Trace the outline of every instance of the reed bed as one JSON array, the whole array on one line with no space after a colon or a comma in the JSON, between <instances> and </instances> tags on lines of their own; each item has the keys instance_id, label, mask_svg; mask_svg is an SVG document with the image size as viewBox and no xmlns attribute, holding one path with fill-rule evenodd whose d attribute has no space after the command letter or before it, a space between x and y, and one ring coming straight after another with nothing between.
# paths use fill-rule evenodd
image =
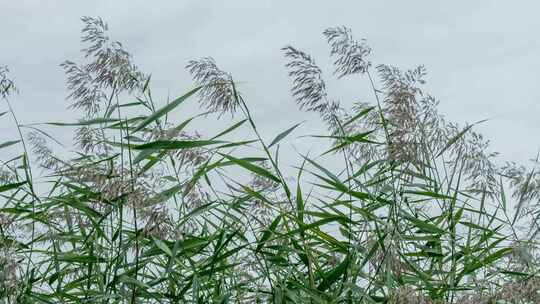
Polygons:
<instances>
[{"instance_id":1,"label":"reed bed","mask_svg":"<svg viewBox=\"0 0 540 304\"><path fill-rule=\"evenodd\" d=\"M0 68L0 93L5 111L0 119L11 119L19 138L3 138L0 148L15 153L0 163L0 296L2 303L459 303L540 303L537 245L540 179L536 169L538 162L525 166L511 162L498 164L487 140L470 125L461 126L446 120L437 110L438 100L423 90L427 70L422 66L408 70L370 62L371 49L365 39L357 40L347 27L328 28L323 34L334 62L332 75L338 79L352 77L369 85L371 101L348 107L330 97L322 70L308 53L289 45L282 49L292 84L291 94L300 109L318 114L327 134L298 134L299 123L268 139L262 137L250 112L250 99L239 91L237 82L209 56L190 61L185 68L193 77L193 89L169 102L153 99L151 77L140 70L122 44L109 37L107 25L101 18L83 17L84 62L65 61L61 66L66 73L69 106L81 116L77 121L26 125L19 122L9 102L18 96L7 67ZM280 145L293 136L308 141L323 140L326 150L319 154L296 154L295 168L284 168L279 157ZM54 153L56 143L50 131L60 128L73 130L74 144L68 158ZM230 125L214 135L203 135L189 130L193 121L222 117ZM199 103L202 115L187 117L169 115L174 109L192 108ZM251 133L250 138L234 139L239 129ZM338 159L339 166L327 167L328 159Z\"/></svg>"}]
</instances>

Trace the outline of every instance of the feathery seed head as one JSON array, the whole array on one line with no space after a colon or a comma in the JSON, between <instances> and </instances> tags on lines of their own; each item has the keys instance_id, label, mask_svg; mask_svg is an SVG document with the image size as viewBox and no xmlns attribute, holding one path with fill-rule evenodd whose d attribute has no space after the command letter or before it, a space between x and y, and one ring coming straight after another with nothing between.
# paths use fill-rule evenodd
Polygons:
<instances>
[{"instance_id":1,"label":"feathery seed head","mask_svg":"<svg viewBox=\"0 0 540 304\"><path fill-rule=\"evenodd\" d=\"M15 85L13 81L8 76L9 70L7 66L4 66L0 65L0 95L3 99L16 92L17 92L16 86Z\"/></svg>"},{"instance_id":2,"label":"feathery seed head","mask_svg":"<svg viewBox=\"0 0 540 304\"><path fill-rule=\"evenodd\" d=\"M218 67L214 59L210 57L204 57L198 60L190 60L186 67L197 84L202 87L199 91L199 96L201 105L205 106L213 112L217 112L221 115L227 112L234 114L239 104L240 93L235 92L232 76L229 73L225 72Z\"/></svg>"},{"instance_id":3,"label":"feathery seed head","mask_svg":"<svg viewBox=\"0 0 540 304\"><path fill-rule=\"evenodd\" d=\"M359 73L365 73L371 65L371 62L365 58L371 53L371 49L367 44L365 38L358 42L353 38L351 30L344 26L341 27L333 27L326 29L323 33L331 47L331 56L336 56L337 58L334 63L335 67L334 73L340 78L349 75Z\"/></svg>"},{"instance_id":4,"label":"feathery seed head","mask_svg":"<svg viewBox=\"0 0 540 304\"><path fill-rule=\"evenodd\" d=\"M285 52L285 57L290 60L285 66L290 69L288 75L293 78L293 84L292 93L301 109L321 113L326 111L328 105L326 99L327 96L325 83L322 77L322 71L315 63L312 57L301 51L291 46L288 46L281 49Z\"/></svg>"}]
</instances>

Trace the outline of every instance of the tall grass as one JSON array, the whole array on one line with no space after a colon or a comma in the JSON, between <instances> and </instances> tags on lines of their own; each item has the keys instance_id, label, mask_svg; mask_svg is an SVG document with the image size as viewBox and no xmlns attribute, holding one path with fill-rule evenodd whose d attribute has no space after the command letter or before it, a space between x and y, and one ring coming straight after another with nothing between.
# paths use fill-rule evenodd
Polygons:
<instances>
[{"instance_id":1,"label":"tall grass","mask_svg":"<svg viewBox=\"0 0 540 304\"><path fill-rule=\"evenodd\" d=\"M365 40L355 40L348 27L329 28L325 32L337 77L355 77L370 84L373 103L359 103L348 109L329 97L322 71L311 56L289 45L283 49L293 84L292 94L301 109L320 114L328 134L307 136L307 140L326 140L327 150L319 155L297 155L294 178L280 165L279 146L287 137L299 135L295 124L270 140L263 139L250 112L249 101L239 91L231 75L221 70L212 58L189 61L187 68L196 83L192 90L167 103L153 99L151 78L133 65L131 55L107 35L107 25L99 18L83 17L83 36L85 63L63 62L72 108L83 113L80 121L31 125L20 124L8 101L17 93L6 68L0 70L0 92L7 108L0 119L12 118L20 138L5 138L0 148L20 151L2 162L1 189L0 297L4 303L476 303L540 303L540 282L536 252L538 176L535 170L512 163L498 166L486 140L469 125L461 126L446 121L437 111L438 100L421 90L426 73L422 66L406 71L387 65L373 65L369 58L371 49ZM48 127L74 128L75 151L68 158L53 154L54 137L45 131ZM227 114L233 114L229 127L211 137L188 131L193 121ZM171 120L171 110L192 106L198 101L206 111L201 115ZM251 131L251 138L239 141L230 139L240 129ZM340 159L339 166L326 167L328 158ZM530 223L530 231L518 229L517 223ZM504 192L510 186L513 192L509 199ZM36 169L45 173L36 178Z\"/></svg>"}]
</instances>

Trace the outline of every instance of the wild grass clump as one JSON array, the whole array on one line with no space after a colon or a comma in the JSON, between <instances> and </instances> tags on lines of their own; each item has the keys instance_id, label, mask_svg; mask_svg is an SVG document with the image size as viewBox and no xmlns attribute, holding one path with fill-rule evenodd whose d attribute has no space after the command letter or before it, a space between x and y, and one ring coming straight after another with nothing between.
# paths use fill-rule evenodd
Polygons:
<instances>
[{"instance_id":1,"label":"wild grass clump","mask_svg":"<svg viewBox=\"0 0 540 304\"><path fill-rule=\"evenodd\" d=\"M0 94L11 116L20 138L6 138L0 148L16 153L2 161L0 171L0 266L0 296L4 303L469 303L540 303L537 247L540 178L535 166L498 165L486 139L472 129L474 125L460 126L445 119L437 110L438 100L424 91L426 69L421 66L405 71L392 66L371 63L368 41L356 39L347 27L329 28L323 33L329 44L336 77L355 77L370 84L372 102L346 107L327 92L323 71L308 54L290 45L283 49L292 83L292 95L300 109L319 114L329 133L306 138L326 140L328 148L320 155L298 155L293 177L281 166L277 152L284 139L298 130L296 124L268 141L262 138L249 111L249 99L240 95L235 80L209 57L188 62L187 68L195 82L193 89L168 103L153 100L150 76L140 71L122 45L109 37L106 23L98 18L83 17L84 63L64 62L70 106L82 116L77 122L47 123L39 126L20 124L9 103L17 91L7 68L0 68ZM230 114L231 122L221 133L207 136L191 130L192 121ZM55 139L46 128L74 128L74 152L64 158L54 152ZM170 111L192 105L197 95L205 115L171 120ZM230 140L239 129L250 130L251 139ZM325 167L328 158L340 159L339 166ZM512 198L504 193L510 186ZM518 228L525 222L531 229Z\"/></svg>"}]
</instances>

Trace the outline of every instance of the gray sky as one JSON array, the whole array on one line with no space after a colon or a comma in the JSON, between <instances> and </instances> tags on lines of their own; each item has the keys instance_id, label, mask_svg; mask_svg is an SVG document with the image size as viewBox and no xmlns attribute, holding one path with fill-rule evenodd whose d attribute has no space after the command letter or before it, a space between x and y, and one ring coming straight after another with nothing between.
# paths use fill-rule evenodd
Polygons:
<instances>
[{"instance_id":1,"label":"gray sky","mask_svg":"<svg viewBox=\"0 0 540 304\"><path fill-rule=\"evenodd\" d=\"M269 139L297 122L308 120L298 134L315 133L319 124L316 116L300 112L290 96L290 80L286 75L281 47L291 44L313 55L328 77L330 94L345 104L360 100L373 101L372 96L365 86L366 79L360 77L337 81L332 80L328 47L321 34L326 27L341 25L349 26L357 38L366 38L373 49L372 61L407 68L423 63L429 71L426 90L441 100L440 111L450 120L464 123L489 118L487 122L478 127L492 142L493 149L502 153L502 159L525 161L535 155L540 144L540 92L537 88L540 74L540 20L537 16L540 6L537 1L383 1L165 1L54 1L0 0L0 64L8 64L21 91L12 101L22 123L76 120L76 113L67 109L64 74L58 65L65 59L80 60L80 16L100 16L108 22L113 39L123 42L143 71L152 74L154 92L161 96L178 96L191 88L191 80L184 68L188 60L206 56L213 56L221 68L232 73L236 80L245 82L242 89L264 136ZM1 128L3 141L16 137L12 126L3 119L0 123ZM66 132L60 138L71 138ZM57 134L64 131L48 129Z\"/></svg>"}]
</instances>

